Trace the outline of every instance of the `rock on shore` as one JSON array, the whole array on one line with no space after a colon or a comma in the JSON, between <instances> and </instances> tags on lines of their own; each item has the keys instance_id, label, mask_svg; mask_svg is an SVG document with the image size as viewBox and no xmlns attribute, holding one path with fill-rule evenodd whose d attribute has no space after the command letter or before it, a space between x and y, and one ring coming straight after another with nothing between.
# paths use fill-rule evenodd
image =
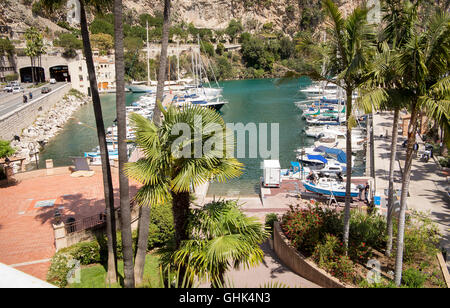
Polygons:
<instances>
[{"instance_id":1,"label":"rock on shore","mask_svg":"<svg viewBox=\"0 0 450 308\"><path fill-rule=\"evenodd\" d=\"M85 96L67 94L62 100L55 104L51 110L45 114L39 115L31 126L23 130L19 141L15 140L10 143L16 150L17 148L16 156L25 157L25 164L28 164L32 160L34 160L34 147L38 153L39 149L47 143L50 139L54 137L76 110L82 105L88 103L89 99Z\"/></svg>"}]
</instances>

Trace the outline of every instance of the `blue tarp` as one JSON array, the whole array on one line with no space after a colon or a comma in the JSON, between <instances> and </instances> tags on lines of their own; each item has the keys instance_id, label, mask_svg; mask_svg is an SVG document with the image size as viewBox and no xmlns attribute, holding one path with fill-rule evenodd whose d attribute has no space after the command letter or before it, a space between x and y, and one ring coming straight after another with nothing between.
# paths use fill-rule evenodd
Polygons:
<instances>
[{"instance_id":1,"label":"blue tarp","mask_svg":"<svg viewBox=\"0 0 450 308\"><path fill-rule=\"evenodd\" d=\"M328 154L335 155L339 163L346 163L346 156L345 152L339 149L333 148L329 148L325 146L319 146L314 149L315 152L323 152Z\"/></svg>"},{"instance_id":2,"label":"blue tarp","mask_svg":"<svg viewBox=\"0 0 450 308\"><path fill-rule=\"evenodd\" d=\"M338 162L342 163L346 163L346 156L345 152L339 149L331 148L329 148L326 152L327 154L331 154L336 155Z\"/></svg>"},{"instance_id":3,"label":"blue tarp","mask_svg":"<svg viewBox=\"0 0 450 308\"><path fill-rule=\"evenodd\" d=\"M328 162L327 159L326 160L323 156L319 155L312 155L308 154L307 157L308 159L313 160L318 160L326 164Z\"/></svg>"}]
</instances>

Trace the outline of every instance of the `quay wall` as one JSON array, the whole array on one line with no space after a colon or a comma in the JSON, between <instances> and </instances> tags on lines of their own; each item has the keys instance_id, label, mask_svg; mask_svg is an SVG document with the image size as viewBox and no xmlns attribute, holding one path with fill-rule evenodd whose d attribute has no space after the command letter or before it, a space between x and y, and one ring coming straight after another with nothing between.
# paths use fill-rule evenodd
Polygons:
<instances>
[{"instance_id":1,"label":"quay wall","mask_svg":"<svg viewBox=\"0 0 450 308\"><path fill-rule=\"evenodd\" d=\"M71 84L65 84L60 87L28 103L21 106L17 109L5 115L0 117L0 139L7 140L11 140L16 135L21 135L22 130L33 124L38 115L47 113L52 107L68 93L71 88Z\"/></svg>"}]
</instances>

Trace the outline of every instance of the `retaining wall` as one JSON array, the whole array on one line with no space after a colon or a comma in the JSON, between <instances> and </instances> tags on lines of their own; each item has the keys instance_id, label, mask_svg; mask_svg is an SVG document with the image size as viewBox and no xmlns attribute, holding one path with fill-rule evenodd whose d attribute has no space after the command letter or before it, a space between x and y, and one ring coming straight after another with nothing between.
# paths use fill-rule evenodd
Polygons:
<instances>
[{"instance_id":1,"label":"retaining wall","mask_svg":"<svg viewBox=\"0 0 450 308\"><path fill-rule=\"evenodd\" d=\"M336 278L330 275L311 261L308 260L303 256L293 247L289 243L282 231L278 222L274 222L274 250L277 255L284 264L289 267L292 271L306 279L317 284L318 285L325 288L347 288L349 286L341 282Z\"/></svg>"}]
</instances>

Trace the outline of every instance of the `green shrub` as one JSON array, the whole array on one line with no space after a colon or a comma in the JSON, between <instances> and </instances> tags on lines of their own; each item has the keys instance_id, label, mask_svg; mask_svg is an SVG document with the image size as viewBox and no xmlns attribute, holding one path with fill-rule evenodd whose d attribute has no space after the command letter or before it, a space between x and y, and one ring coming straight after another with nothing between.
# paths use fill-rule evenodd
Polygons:
<instances>
[{"instance_id":1,"label":"green shrub","mask_svg":"<svg viewBox=\"0 0 450 308\"><path fill-rule=\"evenodd\" d=\"M277 220L278 222L278 218L277 214L273 213L270 213L266 215L265 219L265 223L266 229L270 231L271 234L273 234L274 224Z\"/></svg>"},{"instance_id":2,"label":"green shrub","mask_svg":"<svg viewBox=\"0 0 450 308\"><path fill-rule=\"evenodd\" d=\"M404 245L403 258L405 262L410 263L419 258L422 258L426 256L430 257L434 257L439 251L438 247L440 239L440 235L438 227L431 219L428 214L418 212L414 212L405 219ZM394 240L397 236L397 221L394 219Z\"/></svg>"},{"instance_id":3,"label":"green shrub","mask_svg":"<svg viewBox=\"0 0 450 308\"><path fill-rule=\"evenodd\" d=\"M371 249L381 249L385 247L386 237L385 233L386 227L385 218L379 215L369 215L360 211L352 211L350 220L349 243L349 255L352 260L356 260L360 262L364 262L371 257Z\"/></svg>"},{"instance_id":4,"label":"green shrub","mask_svg":"<svg viewBox=\"0 0 450 308\"><path fill-rule=\"evenodd\" d=\"M148 244L148 250L165 245L169 241L173 238L174 234L174 226L172 210L170 205L164 205L160 206L156 206L152 207L150 217L149 233Z\"/></svg>"},{"instance_id":5,"label":"green shrub","mask_svg":"<svg viewBox=\"0 0 450 308\"><path fill-rule=\"evenodd\" d=\"M69 264L71 257L68 253L57 252L51 259L51 264L49 270L47 274L47 281L59 287L65 287L67 284L67 276L71 268Z\"/></svg>"},{"instance_id":6,"label":"green shrub","mask_svg":"<svg viewBox=\"0 0 450 308\"><path fill-rule=\"evenodd\" d=\"M87 265L96 263L100 263L102 261L100 245L96 240L91 242L84 242L78 243L70 247L70 253L73 258L80 261L81 265Z\"/></svg>"},{"instance_id":7,"label":"green shrub","mask_svg":"<svg viewBox=\"0 0 450 308\"><path fill-rule=\"evenodd\" d=\"M320 230L322 226L323 220L318 213L322 210L318 207L311 207L306 209L296 208L297 209L292 208L283 216L282 225L283 231L294 247L308 254L313 252L315 247L321 238Z\"/></svg>"},{"instance_id":8,"label":"green shrub","mask_svg":"<svg viewBox=\"0 0 450 308\"><path fill-rule=\"evenodd\" d=\"M312 256L313 260L322 268L326 270L332 275L339 279L344 281L351 280L354 276L353 264L351 260L347 256L343 255L343 251L342 244L335 236L327 234L323 243L320 243L316 246Z\"/></svg>"},{"instance_id":9,"label":"green shrub","mask_svg":"<svg viewBox=\"0 0 450 308\"><path fill-rule=\"evenodd\" d=\"M96 241L89 242L82 242L60 250L52 257L50 269L47 274L47 281L60 287L65 287L67 284L67 277L71 269L75 266L75 262L78 261L82 265L86 265L103 262L102 261L103 250L100 244Z\"/></svg>"},{"instance_id":10,"label":"green shrub","mask_svg":"<svg viewBox=\"0 0 450 308\"><path fill-rule=\"evenodd\" d=\"M439 160L439 164L443 167L450 168L450 156L448 156L446 157L440 158Z\"/></svg>"},{"instance_id":11,"label":"green shrub","mask_svg":"<svg viewBox=\"0 0 450 308\"><path fill-rule=\"evenodd\" d=\"M412 268L410 268L402 272L402 283L406 286L410 288L421 288L423 287L426 280L426 275L420 271L416 269Z\"/></svg>"}]
</instances>

